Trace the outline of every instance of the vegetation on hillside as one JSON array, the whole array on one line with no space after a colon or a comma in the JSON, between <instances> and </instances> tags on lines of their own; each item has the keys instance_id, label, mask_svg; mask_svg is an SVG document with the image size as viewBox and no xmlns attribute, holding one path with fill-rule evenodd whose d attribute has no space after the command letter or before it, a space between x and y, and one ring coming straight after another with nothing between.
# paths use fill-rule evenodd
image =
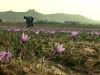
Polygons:
<instances>
[{"instance_id":1,"label":"vegetation on hillside","mask_svg":"<svg viewBox=\"0 0 100 75\"><path fill-rule=\"evenodd\" d=\"M92 20L83 16L79 15L65 14L61 13L51 14L42 14L38 12L37 12L34 10L30 10L26 12L16 12L12 11L0 12L0 18L6 21L15 22L23 22L24 21L23 16L34 16L35 17L35 21L42 21L40 20L51 22L49 21L54 22L58 22L71 21L79 22L86 23L92 23L96 22Z\"/></svg>"}]
</instances>

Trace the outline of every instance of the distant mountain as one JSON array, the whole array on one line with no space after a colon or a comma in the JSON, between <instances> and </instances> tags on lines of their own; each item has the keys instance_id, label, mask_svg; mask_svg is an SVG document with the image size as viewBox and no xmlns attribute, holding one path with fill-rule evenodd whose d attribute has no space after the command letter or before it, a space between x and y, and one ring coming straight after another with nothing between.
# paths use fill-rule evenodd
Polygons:
<instances>
[{"instance_id":1,"label":"distant mountain","mask_svg":"<svg viewBox=\"0 0 100 75\"><path fill-rule=\"evenodd\" d=\"M94 21L98 24L100 24L100 20L96 20Z\"/></svg>"},{"instance_id":2,"label":"distant mountain","mask_svg":"<svg viewBox=\"0 0 100 75\"><path fill-rule=\"evenodd\" d=\"M48 19L51 21L63 22L66 21L74 21L79 22L90 23L94 22L94 21L86 17L79 15L74 15L68 14L59 13L55 14L45 15L47 18Z\"/></svg>"},{"instance_id":3,"label":"distant mountain","mask_svg":"<svg viewBox=\"0 0 100 75\"><path fill-rule=\"evenodd\" d=\"M22 12L16 12L12 11L0 12L0 18L6 21L17 22L21 22L25 21L23 17L24 16L34 16L36 22L37 21L41 20L46 21L60 22L69 21L75 21L85 23L91 23L96 22L86 17L79 15L65 14L61 13L51 14L42 14L38 12L37 12L34 10L28 10L30 11Z\"/></svg>"},{"instance_id":4,"label":"distant mountain","mask_svg":"<svg viewBox=\"0 0 100 75\"><path fill-rule=\"evenodd\" d=\"M24 18L22 17L27 16L34 16L37 21L38 17L39 19L42 14L39 13L33 10L28 10L30 11L22 12L14 12L12 11L0 12L0 18L7 21L17 22L21 22L24 21Z\"/></svg>"}]
</instances>

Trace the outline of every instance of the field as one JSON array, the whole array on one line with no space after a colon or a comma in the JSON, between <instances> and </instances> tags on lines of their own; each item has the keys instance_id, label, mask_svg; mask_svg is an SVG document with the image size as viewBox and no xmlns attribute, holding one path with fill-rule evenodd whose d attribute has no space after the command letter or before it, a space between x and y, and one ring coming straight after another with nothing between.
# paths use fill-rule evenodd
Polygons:
<instances>
[{"instance_id":1,"label":"field","mask_svg":"<svg viewBox=\"0 0 100 75\"><path fill-rule=\"evenodd\" d=\"M34 27L30 28L26 28L24 24L25 23L0 23L0 52L1 50L0 57L0 75L100 75L100 25L94 26L96 25L88 25L82 26L76 25L77 26L70 25L56 24L35 24ZM10 54L6 55L2 54L2 51L6 53L11 53L11 56ZM74 35L71 33L75 33ZM24 41L23 39L24 37Z\"/></svg>"}]
</instances>

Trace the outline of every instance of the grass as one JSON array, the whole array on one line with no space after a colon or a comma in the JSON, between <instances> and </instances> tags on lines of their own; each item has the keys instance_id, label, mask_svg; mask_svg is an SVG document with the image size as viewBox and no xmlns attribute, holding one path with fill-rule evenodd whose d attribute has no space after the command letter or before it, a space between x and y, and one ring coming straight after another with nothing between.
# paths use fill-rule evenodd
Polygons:
<instances>
[{"instance_id":1,"label":"grass","mask_svg":"<svg viewBox=\"0 0 100 75\"><path fill-rule=\"evenodd\" d=\"M3 24L1 26L7 31L0 31L0 51L11 51L13 54L13 56L11 60L11 63L7 64L0 64L0 74L5 75L99 75L100 73L100 35L98 36L94 34L88 34L85 30L85 32L82 31L79 35L77 39L74 42L70 36L70 33L66 32L56 32L55 34L49 33L41 32L38 34L35 33L34 30L36 27L38 31L38 28L44 28L41 26L42 27L35 26L34 28L28 29L32 31L30 31L9 32L5 26L10 27L10 26L14 26L14 27L16 26L10 23L5 23L4 27ZM27 43L23 45L20 40L20 37L23 32L29 35L31 38ZM65 50L64 53L57 53L55 49L55 43L59 43L58 42L64 45ZM22 58L21 60L19 59L20 51L22 51ZM47 32L49 27L45 27L46 31ZM56 28L53 29L57 30ZM59 29L60 31L62 30L60 29ZM19 23L18 25L20 25ZM9 25L10 24L12 25ZM51 29L52 31L52 28Z\"/></svg>"}]
</instances>

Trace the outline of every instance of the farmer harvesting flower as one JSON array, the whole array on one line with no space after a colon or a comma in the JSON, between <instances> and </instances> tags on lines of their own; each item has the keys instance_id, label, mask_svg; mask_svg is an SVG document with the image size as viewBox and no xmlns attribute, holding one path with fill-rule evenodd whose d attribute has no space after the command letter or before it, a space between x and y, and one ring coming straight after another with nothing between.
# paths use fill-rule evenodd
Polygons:
<instances>
[{"instance_id":1,"label":"farmer harvesting flower","mask_svg":"<svg viewBox=\"0 0 100 75\"><path fill-rule=\"evenodd\" d=\"M21 41L22 43L26 43L30 38L27 34L23 33L22 32Z\"/></svg>"},{"instance_id":2,"label":"farmer harvesting flower","mask_svg":"<svg viewBox=\"0 0 100 75\"><path fill-rule=\"evenodd\" d=\"M56 49L57 53L63 53L65 51L65 47L64 49L63 44L58 43L54 44L56 45Z\"/></svg>"},{"instance_id":3,"label":"farmer harvesting flower","mask_svg":"<svg viewBox=\"0 0 100 75\"><path fill-rule=\"evenodd\" d=\"M8 64L6 63L10 63L12 55L14 55L10 52L0 52L0 62Z\"/></svg>"},{"instance_id":4,"label":"farmer harvesting flower","mask_svg":"<svg viewBox=\"0 0 100 75\"><path fill-rule=\"evenodd\" d=\"M24 16L24 18L26 21L27 27L33 27L33 25L34 17L30 16Z\"/></svg>"},{"instance_id":5,"label":"farmer harvesting flower","mask_svg":"<svg viewBox=\"0 0 100 75\"><path fill-rule=\"evenodd\" d=\"M76 31L72 31L71 33L71 37L73 40L77 40L76 39L78 35L80 33Z\"/></svg>"}]
</instances>

